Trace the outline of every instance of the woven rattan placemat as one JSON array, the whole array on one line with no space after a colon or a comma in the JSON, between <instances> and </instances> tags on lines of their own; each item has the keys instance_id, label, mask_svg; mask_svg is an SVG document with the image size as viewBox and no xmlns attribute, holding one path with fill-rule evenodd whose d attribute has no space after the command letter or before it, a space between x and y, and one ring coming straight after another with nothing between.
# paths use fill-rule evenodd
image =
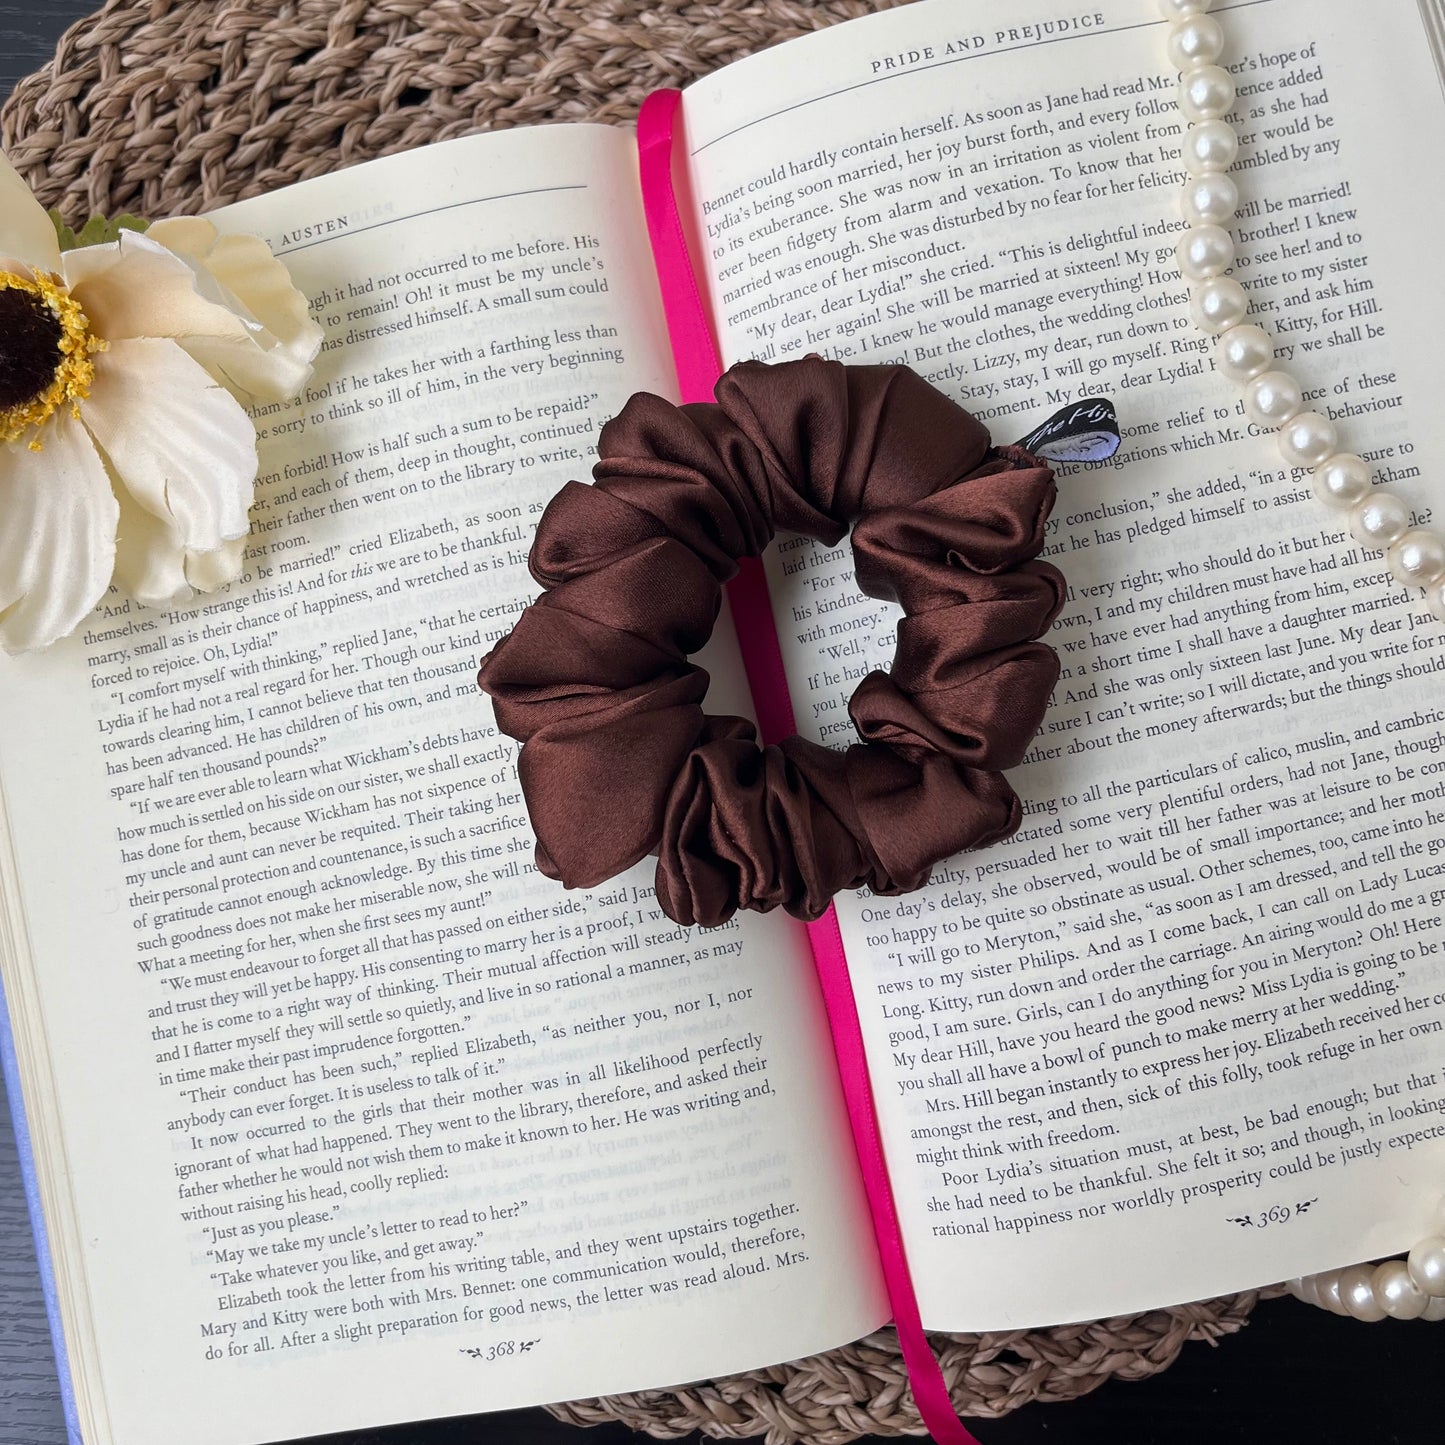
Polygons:
<instances>
[{"instance_id":1,"label":"woven rattan placemat","mask_svg":"<svg viewBox=\"0 0 1445 1445\"><path fill-rule=\"evenodd\" d=\"M632 122L644 95L658 86L681 85L757 49L904 0L717 0L152 0L112 0L62 38L52 63L19 85L0 117L3 147L43 201L77 223L91 212L160 215L196 212L382 155L473 132L551 121ZM552 1406L557 1417L582 1425L615 1420L664 1438L690 1433L836 1445L864 1434L922 1434L893 1332L885 1331L816 1358L696 1385ZM996 1417L1030 1401L1073 1399L1111 1378L1139 1379L1167 1368L1187 1340L1216 1339L1241 1327L1260 1295L1250 1294L1107 1321L1009 1333L934 1337L956 1404L964 1415Z\"/></svg>"}]
</instances>

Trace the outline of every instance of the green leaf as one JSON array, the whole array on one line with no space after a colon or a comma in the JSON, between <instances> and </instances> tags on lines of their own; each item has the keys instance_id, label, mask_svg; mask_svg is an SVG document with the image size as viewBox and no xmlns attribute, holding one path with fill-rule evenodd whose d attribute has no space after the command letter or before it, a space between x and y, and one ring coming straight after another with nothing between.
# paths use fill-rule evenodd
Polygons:
<instances>
[{"instance_id":1,"label":"green leaf","mask_svg":"<svg viewBox=\"0 0 1445 1445\"><path fill-rule=\"evenodd\" d=\"M84 247L111 243L119 239L122 231L143 232L150 226L148 221L128 213L109 219L99 215L92 215L78 233L65 223L57 209L51 209L48 213L56 230L59 246L62 252Z\"/></svg>"},{"instance_id":2,"label":"green leaf","mask_svg":"<svg viewBox=\"0 0 1445 1445\"><path fill-rule=\"evenodd\" d=\"M74 233L62 217L57 208L50 208L47 213L55 229L60 250L64 252L75 248L76 242Z\"/></svg>"}]
</instances>

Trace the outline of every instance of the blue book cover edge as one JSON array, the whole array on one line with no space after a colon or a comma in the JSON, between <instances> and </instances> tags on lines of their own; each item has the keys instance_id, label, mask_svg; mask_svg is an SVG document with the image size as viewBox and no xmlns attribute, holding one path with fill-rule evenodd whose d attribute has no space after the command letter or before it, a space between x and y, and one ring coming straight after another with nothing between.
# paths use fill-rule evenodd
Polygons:
<instances>
[{"instance_id":1,"label":"blue book cover edge","mask_svg":"<svg viewBox=\"0 0 1445 1445\"><path fill-rule=\"evenodd\" d=\"M0 1070L4 1076L17 1146L22 1178L57 1369L67 1432L71 1445L83 1445L63 1328L47 1227L43 1216L30 1132L3 980L0 978Z\"/></svg>"}]
</instances>

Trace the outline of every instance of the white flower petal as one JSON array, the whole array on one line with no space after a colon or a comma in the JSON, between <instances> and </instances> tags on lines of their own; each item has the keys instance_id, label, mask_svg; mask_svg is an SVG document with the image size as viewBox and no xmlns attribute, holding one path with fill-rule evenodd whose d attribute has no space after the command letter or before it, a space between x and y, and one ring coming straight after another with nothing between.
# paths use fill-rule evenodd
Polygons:
<instances>
[{"instance_id":1,"label":"white flower petal","mask_svg":"<svg viewBox=\"0 0 1445 1445\"><path fill-rule=\"evenodd\" d=\"M186 552L185 567L187 578L197 592L209 594L241 578L244 566L244 559L249 537L241 537L209 552Z\"/></svg>"},{"instance_id":2,"label":"white flower petal","mask_svg":"<svg viewBox=\"0 0 1445 1445\"><path fill-rule=\"evenodd\" d=\"M187 259L199 258L205 254L215 242L219 234L213 222L202 216L167 217L151 223L145 234L168 250Z\"/></svg>"},{"instance_id":3,"label":"white flower petal","mask_svg":"<svg viewBox=\"0 0 1445 1445\"><path fill-rule=\"evenodd\" d=\"M31 451L26 440L0 445L0 647L14 653L45 647L74 630L106 593L114 563L117 504L102 460L82 426L65 411L54 416L42 431L43 451Z\"/></svg>"},{"instance_id":4,"label":"white flower petal","mask_svg":"<svg viewBox=\"0 0 1445 1445\"><path fill-rule=\"evenodd\" d=\"M97 358L90 398L83 406L83 418L118 479L141 506L168 525L184 550L209 551L246 534L257 466L255 428L239 404L171 340L133 339L115 342Z\"/></svg>"},{"instance_id":5,"label":"white flower petal","mask_svg":"<svg viewBox=\"0 0 1445 1445\"><path fill-rule=\"evenodd\" d=\"M95 333L109 341L140 337L212 337L249 341L247 322L218 299L208 299L199 293L191 266L144 234L126 232L115 242L64 252L60 270Z\"/></svg>"},{"instance_id":6,"label":"white flower petal","mask_svg":"<svg viewBox=\"0 0 1445 1445\"><path fill-rule=\"evenodd\" d=\"M262 400L282 400L297 394L308 380L323 338L322 329L311 319L306 299L292 283L289 272L260 238L248 235L220 235L212 223L202 218L176 218L155 223L146 234L187 261L199 273L198 290L217 299L204 282L210 277L220 289L219 296L260 326L246 339L199 337L181 339L188 352L221 379L246 396Z\"/></svg>"},{"instance_id":7,"label":"white flower petal","mask_svg":"<svg viewBox=\"0 0 1445 1445\"><path fill-rule=\"evenodd\" d=\"M196 593L211 593L241 577L248 537L236 539L211 552L190 552L182 548L173 529L140 507L123 490L120 496L120 517L116 542L115 579L136 600L146 607L165 610L190 601Z\"/></svg>"},{"instance_id":8,"label":"white flower petal","mask_svg":"<svg viewBox=\"0 0 1445 1445\"><path fill-rule=\"evenodd\" d=\"M0 257L11 258L46 271L59 270L60 251L53 223L5 156L0 151Z\"/></svg>"},{"instance_id":9,"label":"white flower petal","mask_svg":"<svg viewBox=\"0 0 1445 1445\"><path fill-rule=\"evenodd\" d=\"M123 489L120 494L120 513L116 538L115 581L132 597L146 607L163 610L190 600L194 593L185 572L185 554L171 528L136 504Z\"/></svg>"}]
</instances>

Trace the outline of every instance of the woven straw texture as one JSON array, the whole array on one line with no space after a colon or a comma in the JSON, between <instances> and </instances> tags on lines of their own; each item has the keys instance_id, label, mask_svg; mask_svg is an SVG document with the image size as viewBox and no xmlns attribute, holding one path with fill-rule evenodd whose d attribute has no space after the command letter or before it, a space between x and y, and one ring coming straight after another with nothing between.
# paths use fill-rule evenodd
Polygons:
<instances>
[{"instance_id":1,"label":"woven straw texture","mask_svg":"<svg viewBox=\"0 0 1445 1445\"><path fill-rule=\"evenodd\" d=\"M62 38L52 63L19 85L0 117L0 137L9 156L47 206L58 206L70 221L127 210L150 217L197 212L373 158L462 134L553 121L631 122L648 90L687 82L767 45L905 0L428 0L112 0ZM924 1434L891 1330L851 1345L808 1360L693 1386L553 1405L556 1417L583 1426L614 1420L668 1439L697 1430L721 1438L764 1436L774 1445L838 1445L864 1434ZM966 1416L997 1417L1031 1401L1061 1401L1086 1393L1110 1378L1141 1379L1167 1367L1188 1340L1213 1340L1241 1328L1261 1294L1251 1294L1107 1321L1041 1330L934 1338L957 1406Z\"/></svg>"}]
</instances>

